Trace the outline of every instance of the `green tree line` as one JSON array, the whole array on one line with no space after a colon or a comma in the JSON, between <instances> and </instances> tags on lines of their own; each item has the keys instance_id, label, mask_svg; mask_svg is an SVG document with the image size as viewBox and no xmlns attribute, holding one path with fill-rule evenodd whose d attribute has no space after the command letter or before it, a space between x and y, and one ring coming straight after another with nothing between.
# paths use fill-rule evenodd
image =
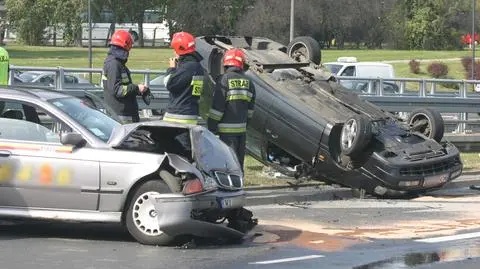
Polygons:
<instances>
[{"instance_id":1,"label":"green tree line","mask_svg":"<svg viewBox=\"0 0 480 269\"><path fill-rule=\"evenodd\" d=\"M335 40L335 46L341 49L348 45L356 47L404 49L451 50L462 48L461 36L471 31L472 19L472 0L370 0L366 1L350 0L295 0L295 35L311 35L325 47L333 45L331 41ZM288 42L290 22L290 0L110 0L91 0L92 18L98 17L101 10L109 10L113 12L112 22L121 22L127 19L132 19L138 23L140 33L145 10L158 10L169 27L171 33L182 30L191 32L196 35L224 34L231 35L248 35L265 36L284 43ZM6 0L7 17L19 40L30 45L41 45L45 40L45 28L50 27L57 27L64 33L63 37L66 44L78 45L82 30L82 16L87 12L88 0ZM473 0L478 2L476 6L480 10L480 0ZM140 45L144 44L140 34Z\"/></svg>"}]
</instances>

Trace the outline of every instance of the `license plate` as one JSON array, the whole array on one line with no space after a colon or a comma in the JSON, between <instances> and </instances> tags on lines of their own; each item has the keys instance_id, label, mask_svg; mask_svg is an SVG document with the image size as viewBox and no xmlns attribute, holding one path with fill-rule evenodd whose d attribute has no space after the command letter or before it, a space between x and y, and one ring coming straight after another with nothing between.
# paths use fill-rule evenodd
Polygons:
<instances>
[{"instance_id":1,"label":"license plate","mask_svg":"<svg viewBox=\"0 0 480 269\"><path fill-rule=\"evenodd\" d=\"M231 199L221 199L220 202L220 207L223 208L229 208L233 206L233 200Z\"/></svg>"},{"instance_id":2,"label":"license plate","mask_svg":"<svg viewBox=\"0 0 480 269\"><path fill-rule=\"evenodd\" d=\"M442 184L446 182L448 180L449 174L447 173L448 174L437 175L433 176L425 177L423 185L425 187L430 187Z\"/></svg>"}]
</instances>

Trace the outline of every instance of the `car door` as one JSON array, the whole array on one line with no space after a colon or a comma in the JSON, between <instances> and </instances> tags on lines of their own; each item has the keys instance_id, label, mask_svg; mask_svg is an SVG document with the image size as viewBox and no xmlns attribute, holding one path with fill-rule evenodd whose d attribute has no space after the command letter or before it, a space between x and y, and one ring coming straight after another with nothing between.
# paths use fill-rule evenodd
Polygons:
<instances>
[{"instance_id":1,"label":"car door","mask_svg":"<svg viewBox=\"0 0 480 269\"><path fill-rule=\"evenodd\" d=\"M60 133L66 131L72 131L71 127L59 120L47 111L34 104L26 102L0 99L0 110L3 106L0 117L0 206L27 208L61 209L82 210L97 210L99 196L98 191L100 182L99 177L99 163L95 158L95 153L93 149L86 147L74 149L70 146L65 146L60 143Z\"/></svg>"}]
</instances>

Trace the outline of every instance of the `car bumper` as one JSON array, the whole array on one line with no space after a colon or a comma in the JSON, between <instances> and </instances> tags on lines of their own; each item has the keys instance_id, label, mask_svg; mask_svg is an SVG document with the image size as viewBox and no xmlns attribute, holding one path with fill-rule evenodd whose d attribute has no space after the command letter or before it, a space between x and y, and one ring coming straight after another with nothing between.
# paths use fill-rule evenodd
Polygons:
<instances>
[{"instance_id":1,"label":"car bumper","mask_svg":"<svg viewBox=\"0 0 480 269\"><path fill-rule=\"evenodd\" d=\"M441 188L447 183L457 178L462 174L463 166L458 151L454 151L441 158L436 159L416 161L411 163L386 162L384 158L374 154L373 158L364 166L364 174L381 182L382 187L398 191L403 191L428 190Z\"/></svg>"},{"instance_id":2,"label":"car bumper","mask_svg":"<svg viewBox=\"0 0 480 269\"><path fill-rule=\"evenodd\" d=\"M159 224L162 231L171 236L186 235L192 235L204 237L217 237L240 238L246 234L231 228L223 224L218 224L194 218L195 212L204 211L214 212L220 214L229 212L243 207L245 203L245 191L240 191L232 192L216 191L208 193L192 196L184 196L180 194L162 195L155 196L156 202L156 208L158 215Z\"/></svg>"}]
</instances>

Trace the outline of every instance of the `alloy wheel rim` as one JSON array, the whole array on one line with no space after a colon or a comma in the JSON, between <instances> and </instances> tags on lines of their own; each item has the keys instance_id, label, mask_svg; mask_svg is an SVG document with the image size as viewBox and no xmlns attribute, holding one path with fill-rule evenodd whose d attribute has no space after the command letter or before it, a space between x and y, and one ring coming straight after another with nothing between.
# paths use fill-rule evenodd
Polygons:
<instances>
[{"instance_id":1,"label":"alloy wheel rim","mask_svg":"<svg viewBox=\"0 0 480 269\"><path fill-rule=\"evenodd\" d=\"M355 120L351 119L345 123L343 130L342 128L341 141L343 149L347 149L351 148L354 142L357 135L357 123Z\"/></svg>"},{"instance_id":2,"label":"alloy wheel rim","mask_svg":"<svg viewBox=\"0 0 480 269\"><path fill-rule=\"evenodd\" d=\"M158 218L158 213L155 207L155 200L152 196L160 194L157 192L148 192L144 193L137 198L133 206L132 214L134 225L135 223L136 228L144 234L150 236L157 236L162 234L163 232L160 230Z\"/></svg>"}]
</instances>

